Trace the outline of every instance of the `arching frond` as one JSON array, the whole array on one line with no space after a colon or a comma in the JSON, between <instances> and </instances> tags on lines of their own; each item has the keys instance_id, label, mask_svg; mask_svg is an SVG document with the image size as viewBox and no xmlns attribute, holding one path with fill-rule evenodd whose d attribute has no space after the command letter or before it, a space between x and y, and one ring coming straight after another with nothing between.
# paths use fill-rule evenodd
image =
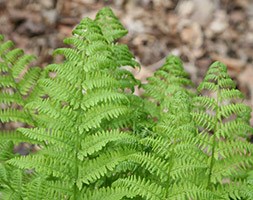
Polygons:
<instances>
[{"instance_id":1,"label":"arching frond","mask_svg":"<svg viewBox=\"0 0 253 200\"><path fill-rule=\"evenodd\" d=\"M128 193L136 193L136 196L139 195L146 199L153 200L157 200L164 199L165 197L165 193L161 186L157 185L158 184L153 183L149 180L142 178L134 176L124 179L120 179L116 181L113 185L114 187L118 187L125 188L131 192Z\"/></svg>"}]
</instances>

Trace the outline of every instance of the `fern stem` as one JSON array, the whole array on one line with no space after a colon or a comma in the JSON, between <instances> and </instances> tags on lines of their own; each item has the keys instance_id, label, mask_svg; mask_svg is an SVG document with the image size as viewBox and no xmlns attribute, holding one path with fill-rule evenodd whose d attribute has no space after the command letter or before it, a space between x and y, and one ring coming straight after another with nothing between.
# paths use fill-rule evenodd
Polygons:
<instances>
[{"instance_id":1,"label":"fern stem","mask_svg":"<svg viewBox=\"0 0 253 200\"><path fill-rule=\"evenodd\" d=\"M75 153L74 151L75 155L74 154L75 158L75 162L74 171L75 184L73 186L74 200L78 200L80 199L78 194L79 190L77 183L78 176L79 172L79 170L78 166L80 165L78 157L78 153L81 147L81 141L79 137L77 136L79 135L77 135L75 143ZM76 130L76 135L78 132L78 130Z\"/></svg>"},{"instance_id":2,"label":"fern stem","mask_svg":"<svg viewBox=\"0 0 253 200\"><path fill-rule=\"evenodd\" d=\"M172 147L173 151L172 149L171 156L171 160L168 171L168 183L166 185L167 190L165 192L165 197L167 198L169 196L169 192L168 188L169 188L171 184L170 181L170 175L172 168L174 164L173 160L174 158L174 150L175 142L174 145Z\"/></svg>"},{"instance_id":3,"label":"fern stem","mask_svg":"<svg viewBox=\"0 0 253 200\"><path fill-rule=\"evenodd\" d=\"M211 178L213 173L213 169L215 161L214 156L216 148L216 131L217 133L219 123L221 123L220 118L220 92L219 88L218 88L216 100L216 106L217 104L215 118L216 122L215 123L215 127L213 135L212 145L211 160L209 168L210 166L210 168L208 176L208 181L207 186L210 190L211 188ZM219 80L218 81L219 83Z\"/></svg>"},{"instance_id":4,"label":"fern stem","mask_svg":"<svg viewBox=\"0 0 253 200\"><path fill-rule=\"evenodd\" d=\"M213 172L214 160L214 154L216 143L215 133L214 132L212 144L212 148L211 159L210 165L209 169L210 168L208 176L208 180L207 187L210 188L211 186L211 177Z\"/></svg>"}]
</instances>

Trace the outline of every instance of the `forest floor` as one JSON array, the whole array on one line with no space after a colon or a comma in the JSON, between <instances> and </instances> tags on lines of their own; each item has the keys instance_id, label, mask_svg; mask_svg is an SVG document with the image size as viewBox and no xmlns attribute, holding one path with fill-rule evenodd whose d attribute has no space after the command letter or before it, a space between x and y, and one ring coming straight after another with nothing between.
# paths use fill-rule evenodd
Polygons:
<instances>
[{"instance_id":1,"label":"forest floor","mask_svg":"<svg viewBox=\"0 0 253 200\"><path fill-rule=\"evenodd\" d=\"M80 20L85 17L94 18L97 11L104 6L108 6L112 8L123 24L129 30L129 34L120 41L127 44L142 66L142 70L135 75L144 81L146 77L152 74L154 70L163 64L165 57L169 54L174 54L179 56L183 59L185 68L190 74L193 82L197 84L201 81L209 66L213 61L218 60L224 63L228 66L229 73L236 82L238 88L247 96L245 102L252 106L253 102L253 0L106 0L42 0L0 0L0 33L5 35L7 39L11 39L15 42L17 47L24 49L26 53L35 54L38 58L36 65L45 66L53 61L52 53L54 49L64 46L62 40L71 35L71 31ZM253 117L251 123L253 126Z\"/></svg>"}]
</instances>

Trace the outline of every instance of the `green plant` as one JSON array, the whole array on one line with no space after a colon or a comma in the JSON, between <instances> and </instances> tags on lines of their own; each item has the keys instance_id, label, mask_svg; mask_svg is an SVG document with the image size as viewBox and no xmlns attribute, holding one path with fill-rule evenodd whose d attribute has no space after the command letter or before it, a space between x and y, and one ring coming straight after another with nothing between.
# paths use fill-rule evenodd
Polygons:
<instances>
[{"instance_id":1,"label":"green plant","mask_svg":"<svg viewBox=\"0 0 253 200\"><path fill-rule=\"evenodd\" d=\"M48 65L44 70L29 64L33 57L24 55L20 49L13 49L13 43L8 41L0 44L1 113L0 122L5 125L14 122L22 122L22 128L0 132L0 199L85 199L89 200L102 199L114 200L123 199L253 199L252 168L253 159L252 146L247 140L247 135L253 131L248 123L251 110L245 105L234 100L243 96L235 87L234 83L229 77L223 64L216 62L210 68L204 80L198 88L199 92L204 92L210 96L201 95L196 92L178 57L168 56L165 64L143 85L127 70L121 66L140 66L134 59L127 46L118 44L116 40L128 33L108 7L98 11L95 21L85 17L73 31L73 36L64 40L72 48L62 48L55 50L55 54L64 55L64 63ZM39 145L40 151L24 156L13 154L13 147L20 142L26 142ZM142 87L145 91L143 97L133 95L135 87Z\"/></svg>"},{"instance_id":2,"label":"green plant","mask_svg":"<svg viewBox=\"0 0 253 200\"><path fill-rule=\"evenodd\" d=\"M145 199L252 199L252 192L253 187L247 174L252 168L252 145L246 140L247 134L252 132L252 128L248 125L251 109L243 103L237 103L233 100L244 97L239 90L235 89L235 85L228 75L226 67L220 62L213 63L203 81L198 88L199 92L205 91L209 96L198 94L193 94L191 89L186 87L191 82L186 77L179 59L172 56L167 58L165 65L151 78L149 82L145 87L151 99L157 106L157 112L155 112L158 119L147 137L140 139L140 143L146 147L146 148L129 159L139 164L145 171L126 178L117 180L114 184L116 186L129 189ZM161 93L157 92L159 87Z\"/></svg>"}]
</instances>

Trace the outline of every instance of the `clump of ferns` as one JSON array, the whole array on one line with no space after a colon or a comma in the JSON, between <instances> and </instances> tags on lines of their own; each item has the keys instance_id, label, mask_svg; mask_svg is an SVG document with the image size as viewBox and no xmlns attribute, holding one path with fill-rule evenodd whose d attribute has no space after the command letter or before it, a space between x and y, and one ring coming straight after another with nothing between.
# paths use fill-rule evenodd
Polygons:
<instances>
[{"instance_id":1,"label":"clump of ferns","mask_svg":"<svg viewBox=\"0 0 253 200\"><path fill-rule=\"evenodd\" d=\"M252 187L251 178L247 176L247 172L252 170L252 146L245 138L252 129L249 125L249 120L250 108L244 104L233 102L232 99L237 98L242 98L243 96L235 87L234 83L227 74L227 69L223 64L216 62L210 68L204 80L198 88L200 92L205 89L213 91L212 97L192 95L183 87L175 81L168 84L172 85L170 88L178 87L177 92L173 93L159 93L157 85L159 85L162 91L166 91L162 85L164 80L155 78L156 83L151 82L151 87L156 88L155 92L151 93L151 96L158 101L159 114L157 123L153 127L148 136L140 140L140 143L147 147L140 153L129 157L138 164L145 170L125 179L120 179L113 184L117 187L128 188L130 194L137 198L154 199L252 199ZM167 60L173 61L173 57ZM169 76L174 76L172 72ZM145 87L149 87L148 83Z\"/></svg>"},{"instance_id":2,"label":"clump of ferns","mask_svg":"<svg viewBox=\"0 0 253 200\"><path fill-rule=\"evenodd\" d=\"M252 191L252 187L247 182L247 171L252 170L253 158L252 152L253 148L251 144L246 139L248 134L253 132L249 124L250 115L251 109L243 103L234 100L242 99L243 97L242 93L236 89L236 85L228 75L226 66L220 62L216 62L211 65L203 82L198 86L198 91L204 94L194 98L195 109L192 113L193 118L200 132L199 136L200 142L198 145L209 158L207 163L208 169L205 179L207 188L218 193L222 197L226 199L232 198L233 199L252 199L252 195L248 191Z\"/></svg>"},{"instance_id":3,"label":"clump of ferns","mask_svg":"<svg viewBox=\"0 0 253 200\"><path fill-rule=\"evenodd\" d=\"M227 74L225 66L219 63L213 63L198 91L208 90L214 93L210 97L194 94L190 88L191 82L183 69L181 61L176 57L168 57L165 64L144 87L147 99L144 101L139 97L133 95L134 88L140 84L131 73L120 66L138 66L127 46L114 43L127 32L109 8L100 10L94 21L86 17L74 30L73 37L64 40L73 47L55 50L55 54L63 55L65 59L64 63L46 66L41 78L38 78L40 73L33 75L32 70L22 73L29 63L15 65L24 55L17 50L10 51L9 42L0 45L1 65L1 91L14 91L0 99L7 109L1 111L0 122L22 121L35 128L23 128L8 134L1 134L0 151L0 198L15 199L120 199L252 199L252 175L247 176L247 171L252 170L252 147L245 139L246 134L252 131L248 123L250 109L243 104L237 103L231 99L243 97ZM41 145L42 150L34 154L18 158L12 153L13 142L4 142L9 140L16 142L27 141ZM23 74L29 74L31 81L27 87ZM11 110L22 101L21 109ZM31 174L18 169L32 169ZM16 69L19 76L13 79ZM13 93L22 98L13 98ZM43 93L45 98L39 98ZM29 93L22 93L23 89Z\"/></svg>"},{"instance_id":4,"label":"clump of ferns","mask_svg":"<svg viewBox=\"0 0 253 200\"><path fill-rule=\"evenodd\" d=\"M44 99L36 99L25 106L32 111L31 116L36 122L36 127L31 129L24 128L19 130L23 135L43 144L43 149L36 154L12 159L9 163L22 169L33 169L41 175L30 183L26 194L26 198L34 198L34 191L39 189L40 193L36 193L38 199L53 199L57 198L64 199L92 199L84 195L89 194L94 196L102 194L104 190L95 190L101 187L110 185L112 181L118 177L119 173L109 173L119 164L128 158L135 150L135 136L123 130L133 130L132 123L141 118L137 114L131 117L131 111L135 110L140 98L132 96L133 89L138 83L130 73L119 67L126 64L132 66L137 65L127 47L112 42L127 32L109 9L105 8L100 11L94 21L86 17L75 29L72 37L65 40L66 44L71 44L74 48L64 48L56 50L55 54L62 54L67 59L61 64L53 64L46 67L46 77L39 80L40 87L42 87L48 97ZM101 20L101 15L110 22L110 26L105 26ZM107 199L113 199L113 190L108 192ZM56 74L55 78L50 76L51 72ZM126 168L118 166L118 170Z\"/></svg>"},{"instance_id":5,"label":"clump of ferns","mask_svg":"<svg viewBox=\"0 0 253 200\"><path fill-rule=\"evenodd\" d=\"M193 83L188 79L188 75L183 69L181 61L176 56L169 56L162 68L155 73L154 77L149 78L149 83L143 87L147 90L146 95L154 102L153 107L156 107L157 121L151 130L144 129L150 133L144 138L140 140L140 144L144 146L145 150L130 157L134 163L138 163L143 170L136 171L135 175L129 177L125 179L121 179L115 182L114 186L119 187L128 188L131 195L136 196L137 200L143 197L143 199L188 199L192 198L213 199L212 193L204 188L201 184L197 184L198 176L204 172L207 167L204 161L208 159L196 145L196 128L191 116L191 99L193 94L186 89L188 85Z\"/></svg>"}]
</instances>

